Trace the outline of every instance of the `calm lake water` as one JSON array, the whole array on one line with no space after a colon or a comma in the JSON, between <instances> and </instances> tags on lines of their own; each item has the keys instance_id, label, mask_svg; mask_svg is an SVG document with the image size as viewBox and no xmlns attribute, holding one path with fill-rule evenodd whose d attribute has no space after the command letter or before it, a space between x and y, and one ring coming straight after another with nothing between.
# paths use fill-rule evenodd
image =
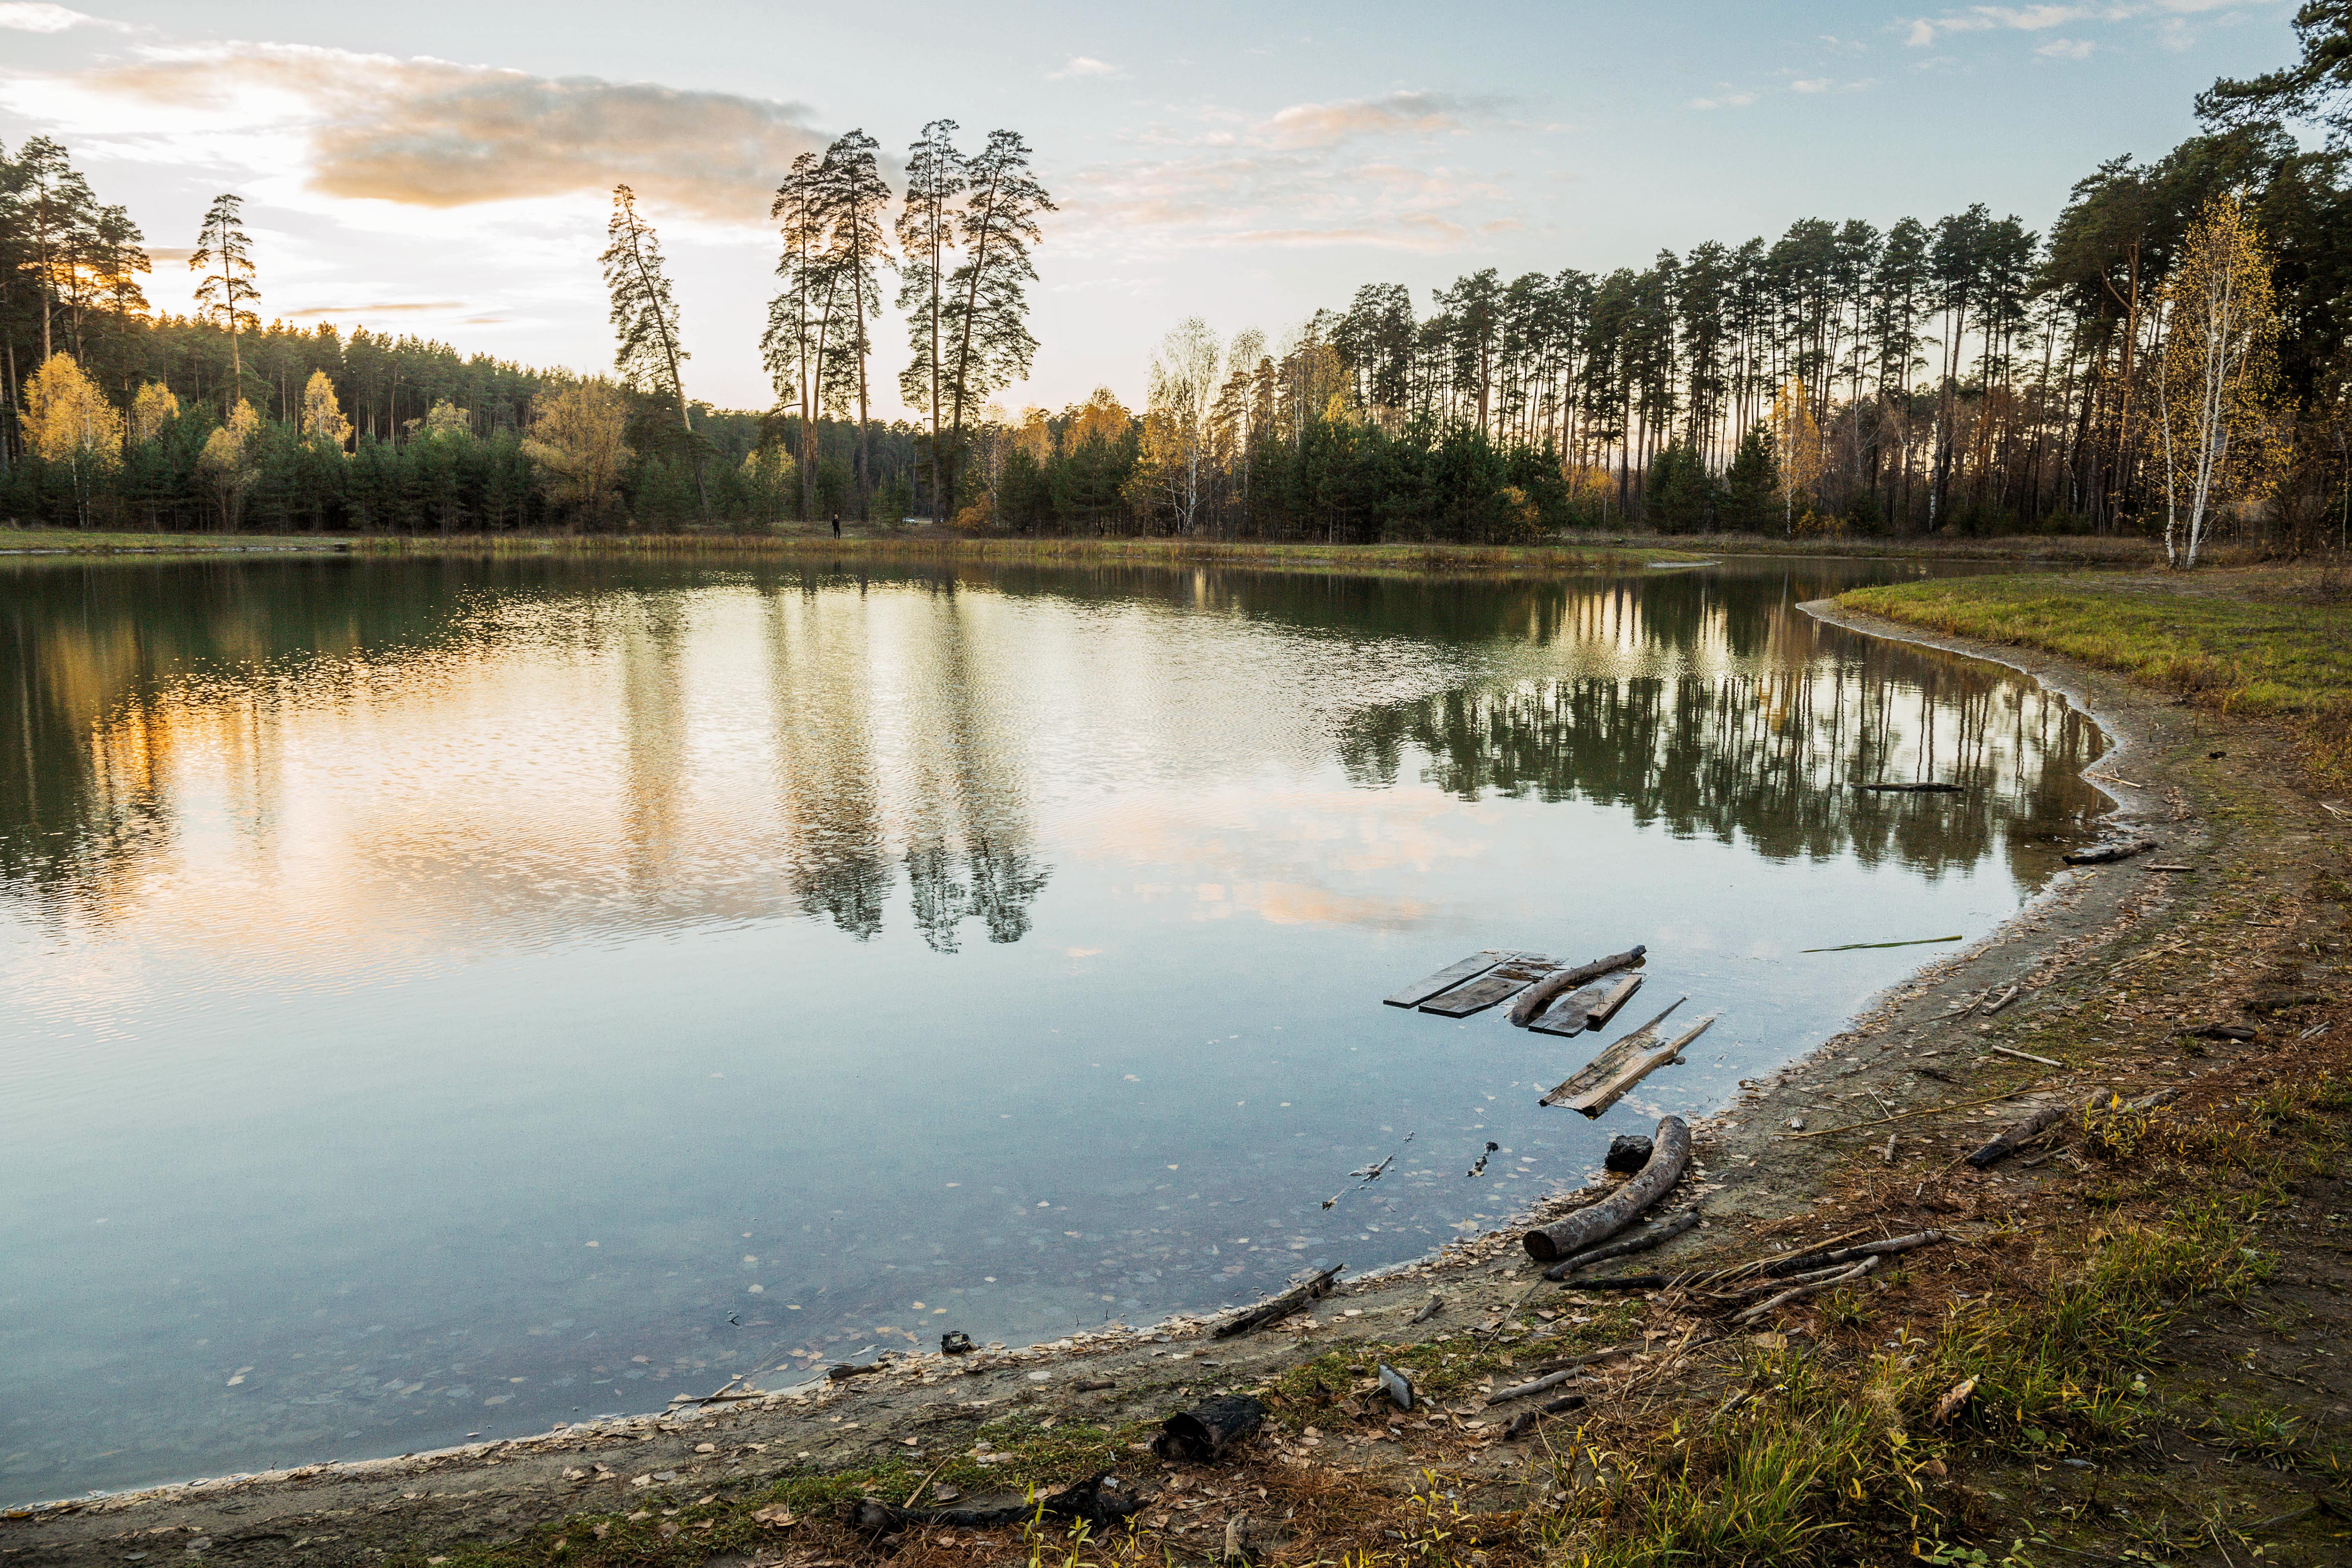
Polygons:
<instances>
[{"instance_id":1,"label":"calm lake water","mask_svg":"<svg viewBox=\"0 0 2352 1568\"><path fill-rule=\"evenodd\" d=\"M2102 802L2077 776L2102 742L2063 702L1992 668L1819 628L1794 604L1916 566L1784 562L1558 581L1440 582L1202 571L809 570L781 563L289 559L0 566L0 1502L528 1432L592 1414L649 1409L757 1367L772 1386L826 1360L935 1343L945 1328L1012 1342L1253 1298L1307 1263L1395 1263L1585 1177L1612 1134L1708 1109L1819 1039L1937 947L1801 954L1806 947L1986 931L2041 884ZM1483 947L1588 957L1642 942L1653 962L1621 1030L1674 1000L1725 1017L1691 1054L1597 1122L1535 1102L1601 1045L1380 1006L1402 984ZM1850 780L1961 781L1958 797L1861 796ZM1353 1170L1402 1149L1387 1177L1323 1210Z\"/></svg>"}]
</instances>

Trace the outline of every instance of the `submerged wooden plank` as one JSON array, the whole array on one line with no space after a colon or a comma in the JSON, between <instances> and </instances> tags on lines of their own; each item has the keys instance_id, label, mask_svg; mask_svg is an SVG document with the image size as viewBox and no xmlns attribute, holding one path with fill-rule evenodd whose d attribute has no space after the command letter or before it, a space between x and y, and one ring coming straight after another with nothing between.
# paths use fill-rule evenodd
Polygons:
<instances>
[{"instance_id":1,"label":"submerged wooden plank","mask_svg":"<svg viewBox=\"0 0 2352 1568\"><path fill-rule=\"evenodd\" d=\"M1687 997L1681 997L1643 1025L1606 1047L1587 1065L1543 1097L1539 1103L1547 1107L1561 1103L1607 1082L1628 1059L1654 1047L1659 1026Z\"/></svg>"},{"instance_id":2,"label":"submerged wooden plank","mask_svg":"<svg viewBox=\"0 0 2352 1568\"><path fill-rule=\"evenodd\" d=\"M1476 979L1420 1005L1420 1010L1453 1018L1469 1016L1511 997L1552 970L1550 962L1529 955L1520 955L1497 966Z\"/></svg>"},{"instance_id":3,"label":"submerged wooden plank","mask_svg":"<svg viewBox=\"0 0 2352 1568\"><path fill-rule=\"evenodd\" d=\"M1593 1119L1598 1117L1649 1074L1678 1059L1681 1051L1706 1031L1720 1015L1708 1013L1698 1019L1690 1029L1664 1045L1634 1054L1603 1082L1560 1102Z\"/></svg>"},{"instance_id":4,"label":"submerged wooden plank","mask_svg":"<svg viewBox=\"0 0 2352 1568\"><path fill-rule=\"evenodd\" d=\"M1499 963L1516 955L1506 950L1488 950L1474 955L1439 971L1382 1000L1386 1005L1409 1008L1490 970Z\"/></svg>"},{"instance_id":5,"label":"submerged wooden plank","mask_svg":"<svg viewBox=\"0 0 2352 1568\"><path fill-rule=\"evenodd\" d=\"M1603 1026L1643 984L1644 977L1634 973L1610 983L1585 987L1564 998L1529 1026L1532 1030L1549 1034L1571 1036Z\"/></svg>"}]
</instances>

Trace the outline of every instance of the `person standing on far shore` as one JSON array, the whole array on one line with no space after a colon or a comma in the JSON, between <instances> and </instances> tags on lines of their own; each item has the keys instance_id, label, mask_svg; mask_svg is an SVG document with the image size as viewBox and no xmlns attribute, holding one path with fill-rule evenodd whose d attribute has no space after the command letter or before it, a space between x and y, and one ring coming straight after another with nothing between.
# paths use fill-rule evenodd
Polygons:
<instances>
[{"instance_id":1,"label":"person standing on far shore","mask_svg":"<svg viewBox=\"0 0 2352 1568\"><path fill-rule=\"evenodd\" d=\"M842 532L840 520L838 514L835 512L831 519L831 525L833 536L836 539L842 538Z\"/></svg>"}]
</instances>

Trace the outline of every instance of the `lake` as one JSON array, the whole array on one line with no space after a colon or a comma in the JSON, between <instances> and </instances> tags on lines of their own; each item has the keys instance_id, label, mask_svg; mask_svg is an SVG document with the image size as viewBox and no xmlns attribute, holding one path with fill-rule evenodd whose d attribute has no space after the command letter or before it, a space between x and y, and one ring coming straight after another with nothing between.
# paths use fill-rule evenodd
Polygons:
<instances>
[{"instance_id":1,"label":"lake","mask_svg":"<svg viewBox=\"0 0 2352 1568\"><path fill-rule=\"evenodd\" d=\"M1801 950L1989 931L2045 881L2104 804L2079 776L2103 742L2064 701L1998 668L1822 628L1794 606L1845 586L1919 574L1916 563L1776 561L1557 579L603 558L404 560L306 556L8 563L0 584L0 1502L528 1433L594 1414L650 1410L758 1368L765 1386L954 1330L1013 1342L1253 1299L1310 1263L1363 1269L1413 1258L1587 1177L1612 1134L1706 1110L1839 1028L1864 999L1949 947ZM1528 949L1579 961L1638 942L1650 948L1647 985L1612 1030L1575 1040L1381 1006L1383 994L1480 948ZM1681 996L1724 1017L1689 1055L1597 1121L1535 1102L1607 1040ZM1857 795L1851 783L1927 778L1968 786L1948 796Z\"/></svg>"}]
</instances>

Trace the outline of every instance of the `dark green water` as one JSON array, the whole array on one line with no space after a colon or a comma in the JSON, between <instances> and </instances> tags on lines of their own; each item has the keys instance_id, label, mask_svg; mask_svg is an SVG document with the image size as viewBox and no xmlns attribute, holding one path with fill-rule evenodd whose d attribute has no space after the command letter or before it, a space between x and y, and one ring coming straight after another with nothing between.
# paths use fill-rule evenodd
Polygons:
<instances>
[{"instance_id":1,"label":"dark green water","mask_svg":"<svg viewBox=\"0 0 2352 1568\"><path fill-rule=\"evenodd\" d=\"M1612 1133L1717 1107L1940 948L1801 955L1801 948L1988 931L2037 888L2101 805L2077 776L2101 742L2078 714L1996 668L1819 628L1794 604L1911 567L1780 562L1603 579L1454 583L1215 572L947 570L842 574L754 564L304 559L0 567L0 1501L527 1432L593 1413L648 1409L759 1366L772 1386L825 1359L932 1342L945 1327L1011 1342L1251 1298L1309 1262L1394 1263L1583 1177ZM1575 1042L1379 1006L1402 983L1486 946L1587 957L1642 941L1654 954L1643 1003L1725 1015L1690 1058L1596 1122L1534 1102L1615 1032ZM1935 777L1969 784L1958 797L1858 796L1851 780ZM1350 1171L1402 1147L1387 1178L1325 1211Z\"/></svg>"}]
</instances>

